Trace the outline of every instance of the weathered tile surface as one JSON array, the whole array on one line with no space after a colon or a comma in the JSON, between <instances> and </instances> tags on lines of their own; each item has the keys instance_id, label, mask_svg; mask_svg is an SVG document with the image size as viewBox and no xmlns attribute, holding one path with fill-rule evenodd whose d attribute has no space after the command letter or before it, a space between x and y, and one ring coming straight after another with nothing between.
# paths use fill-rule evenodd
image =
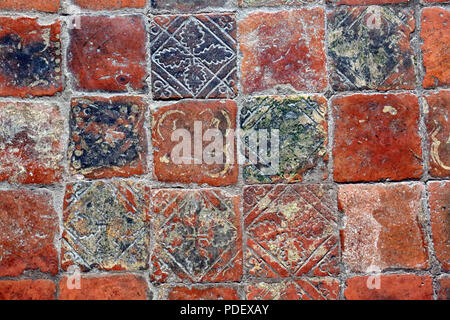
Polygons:
<instances>
[{"instance_id":1,"label":"weathered tile surface","mask_svg":"<svg viewBox=\"0 0 450 320\"><path fill-rule=\"evenodd\" d=\"M250 300L337 300L339 293L339 280L328 278L318 279L313 279L289 280L277 283L258 283L247 286L247 299Z\"/></svg>"},{"instance_id":2,"label":"weathered tile surface","mask_svg":"<svg viewBox=\"0 0 450 320\"><path fill-rule=\"evenodd\" d=\"M64 130L64 121L57 106L38 103L26 103L0 102L0 181L9 181L10 183L31 184L49 184L60 181L63 171L63 167L61 162L64 156L64 148L60 141L62 135Z\"/></svg>"},{"instance_id":3,"label":"weathered tile surface","mask_svg":"<svg viewBox=\"0 0 450 320\"><path fill-rule=\"evenodd\" d=\"M62 244L61 263L64 270L73 265L78 265L83 271L95 268L106 270L125 270L134 271L148 269L149 247L150 234L149 229L150 191L148 187L136 182L119 181L121 182L99 182L89 183L85 182L67 185L65 194L63 218L64 229L62 237Z\"/></svg>"},{"instance_id":4,"label":"weathered tile surface","mask_svg":"<svg viewBox=\"0 0 450 320\"><path fill-rule=\"evenodd\" d=\"M450 131L449 119L450 115L450 90L442 90L436 93L432 93L425 95L426 104L424 109L428 138L429 154L428 152L429 172L432 177L450 177L450 143L449 139Z\"/></svg>"},{"instance_id":5,"label":"weathered tile surface","mask_svg":"<svg viewBox=\"0 0 450 320\"><path fill-rule=\"evenodd\" d=\"M352 185L343 185L339 187L338 197L339 207L346 217L346 225L342 232L343 250L343 260L347 265L350 271L359 272L365 272L372 268L379 268L380 270L401 268L408 269L424 269L429 267L423 225L423 217L421 197L425 187L420 183L408 184L396 184Z\"/></svg>"},{"instance_id":6,"label":"weathered tile surface","mask_svg":"<svg viewBox=\"0 0 450 320\"><path fill-rule=\"evenodd\" d=\"M242 240L239 208L240 196L230 196L221 191L207 189L193 190L177 190L163 189L153 191L153 207L152 226L154 231L155 241L153 250L151 280L155 282L178 282L182 280L192 282L213 282L240 281L242 274Z\"/></svg>"},{"instance_id":7,"label":"weathered tile surface","mask_svg":"<svg viewBox=\"0 0 450 320\"><path fill-rule=\"evenodd\" d=\"M431 218L432 235L436 257L442 265L442 269L446 271L450 271L450 195L450 181L446 181L436 182L428 182L429 199L429 203Z\"/></svg>"},{"instance_id":8,"label":"weathered tile surface","mask_svg":"<svg viewBox=\"0 0 450 320\"><path fill-rule=\"evenodd\" d=\"M420 37L423 41L422 49L423 57L423 63L425 74L422 84L424 88L432 88L440 86L446 86L450 85L450 53L448 48L450 41L450 34L449 30L450 18L450 11L442 8L424 8L422 12L421 31Z\"/></svg>"},{"instance_id":9,"label":"weathered tile surface","mask_svg":"<svg viewBox=\"0 0 450 320\"><path fill-rule=\"evenodd\" d=\"M346 8L335 9L328 14L328 52L330 60L331 78L331 86L336 90L376 89L380 90L403 89L415 89L414 54L410 44L411 33L415 30L415 22L413 12L409 9L394 8L388 7L372 6L368 7Z\"/></svg>"},{"instance_id":10,"label":"weathered tile surface","mask_svg":"<svg viewBox=\"0 0 450 320\"><path fill-rule=\"evenodd\" d=\"M316 3L320 1L318 0L238 0L239 6L244 7L265 6L280 6L284 5L295 6L299 5L298 6L311 3Z\"/></svg>"},{"instance_id":11,"label":"weathered tile surface","mask_svg":"<svg viewBox=\"0 0 450 320\"><path fill-rule=\"evenodd\" d=\"M142 8L146 5L146 0L75 0L74 3L80 7L92 10L113 10L125 8Z\"/></svg>"},{"instance_id":12,"label":"weathered tile surface","mask_svg":"<svg viewBox=\"0 0 450 320\"><path fill-rule=\"evenodd\" d=\"M115 275L111 276L88 276L80 278L80 289L70 289L67 284L71 280L64 276L59 283L59 299L62 300L147 300L147 284L145 279L132 275Z\"/></svg>"},{"instance_id":13,"label":"weathered tile surface","mask_svg":"<svg viewBox=\"0 0 450 320\"><path fill-rule=\"evenodd\" d=\"M58 217L53 207L53 201L52 197L48 192L40 191L16 190L9 191L0 191L0 277L7 276L17 276L21 274L26 270L38 270L55 274L58 272L58 263L57 250L55 246L55 240L59 233L58 228Z\"/></svg>"},{"instance_id":14,"label":"weathered tile surface","mask_svg":"<svg viewBox=\"0 0 450 320\"><path fill-rule=\"evenodd\" d=\"M38 280L4 280L0 281L0 300L54 300L56 292L56 286L53 282L49 280L40 279Z\"/></svg>"},{"instance_id":15,"label":"weathered tile surface","mask_svg":"<svg viewBox=\"0 0 450 320\"><path fill-rule=\"evenodd\" d=\"M200 15L185 15L155 16L150 30L151 40L152 70L152 87L154 98L159 99L202 98L233 98L236 94L236 83L237 79L236 70L236 22L233 14L202 14Z\"/></svg>"},{"instance_id":16,"label":"weathered tile surface","mask_svg":"<svg viewBox=\"0 0 450 320\"><path fill-rule=\"evenodd\" d=\"M281 181L288 182L302 181L306 173L311 169L319 170L321 179L327 171L326 164L328 159L327 150L328 135L327 130L327 108L325 98L318 96L295 96L283 97L271 96L251 98L244 102L240 118L241 138L243 150L241 151L245 158L243 175L246 182L251 183L273 183ZM277 154L276 147L261 153L262 145L253 143L255 133L261 138L265 136L263 130L267 130L269 143L278 129L279 141L278 162L275 158Z\"/></svg>"},{"instance_id":17,"label":"weathered tile surface","mask_svg":"<svg viewBox=\"0 0 450 320\"><path fill-rule=\"evenodd\" d=\"M53 95L62 90L61 55L61 44L60 40L61 26L59 20L49 25L41 25L35 18L14 18L0 17L0 96L15 96L19 97L36 96L44 96Z\"/></svg>"},{"instance_id":18,"label":"weathered tile surface","mask_svg":"<svg viewBox=\"0 0 450 320\"><path fill-rule=\"evenodd\" d=\"M343 5L372 5L385 4L389 4L404 3L409 1L411 0L326 0L326 2L330 4Z\"/></svg>"},{"instance_id":19,"label":"weathered tile surface","mask_svg":"<svg viewBox=\"0 0 450 320\"><path fill-rule=\"evenodd\" d=\"M327 276L336 275L339 271L337 217L333 209L333 191L329 186L321 185L277 185L275 186L252 186L244 188L244 222L247 241L247 249L245 261L249 276L253 278L283 278L293 276Z\"/></svg>"},{"instance_id":20,"label":"weathered tile surface","mask_svg":"<svg viewBox=\"0 0 450 320\"><path fill-rule=\"evenodd\" d=\"M398 274L394 275L380 275L380 288L369 289L367 285L368 280L368 276L359 276L348 279L346 285L345 298L349 300L433 300L433 283L431 277L427 276L419 276L407 274Z\"/></svg>"},{"instance_id":21,"label":"weathered tile surface","mask_svg":"<svg viewBox=\"0 0 450 320\"><path fill-rule=\"evenodd\" d=\"M73 77L72 81L75 88L82 91L95 91L126 92L130 90L144 91L146 87L145 81L147 76L146 67L146 45L147 37L143 17L137 16L117 16L113 17L103 16L79 16L79 27L70 29L70 42L68 50L68 65Z\"/></svg>"},{"instance_id":22,"label":"weathered tile surface","mask_svg":"<svg viewBox=\"0 0 450 320\"><path fill-rule=\"evenodd\" d=\"M169 289L166 296L161 296L160 298L171 300L231 300L239 300L238 292L235 288L229 287L220 286L210 287L205 287L177 286Z\"/></svg>"},{"instance_id":23,"label":"weathered tile surface","mask_svg":"<svg viewBox=\"0 0 450 320\"><path fill-rule=\"evenodd\" d=\"M68 150L71 174L81 174L88 178L97 179L117 176L124 177L147 173L147 143L144 128L146 105L140 97L115 97L107 98L93 97L73 98L71 105L70 130L70 138Z\"/></svg>"},{"instance_id":24,"label":"weathered tile surface","mask_svg":"<svg viewBox=\"0 0 450 320\"><path fill-rule=\"evenodd\" d=\"M5 10L23 11L34 10L46 12L57 12L60 6L60 0L2 0L0 3L0 9Z\"/></svg>"},{"instance_id":25,"label":"weathered tile surface","mask_svg":"<svg viewBox=\"0 0 450 320\"><path fill-rule=\"evenodd\" d=\"M423 172L421 140L419 134L419 109L418 98L411 94L383 94L369 95L356 94L332 100L335 128L333 152L334 166L334 179L338 182L391 180L416 179L421 177Z\"/></svg>"},{"instance_id":26,"label":"weathered tile surface","mask_svg":"<svg viewBox=\"0 0 450 320\"><path fill-rule=\"evenodd\" d=\"M446 276L445 276L441 278L440 278L438 282L439 287L438 296L438 300L450 300L450 277Z\"/></svg>"},{"instance_id":27,"label":"weathered tile surface","mask_svg":"<svg viewBox=\"0 0 450 320\"><path fill-rule=\"evenodd\" d=\"M239 22L240 47L243 57L241 62L242 82L242 89L245 94L259 92L280 87L287 87L293 90L318 92L322 91L327 87L326 59L324 51L324 12L322 8L300 9L287 11L269 12L258 12L250 14Z\"/></svg>"},{"instance_id":28,"label":"weathered tile surface","mask_svg":"<svg viewBox=\"0 0 450 320\"><path fill-rule=\"evenodd\" d=\"M166 182L205 183L216 186L222 186L237 183L238 169L236 158L236 147L235 136L237 107L235 101L227 100L225 101L197 101L181 102L160 108L153 113L152 128L152 133L154 156L154 172L158 180ZM173 135L176 130L182 130L186 137L173 139ZM219 130L212 134L220 134L220 136L209 139L205 139L208 135L208 130ZM188 150L177 148L185 142ZM226 130L234 130L232 132Z\"/></svg>"}]
</instances>

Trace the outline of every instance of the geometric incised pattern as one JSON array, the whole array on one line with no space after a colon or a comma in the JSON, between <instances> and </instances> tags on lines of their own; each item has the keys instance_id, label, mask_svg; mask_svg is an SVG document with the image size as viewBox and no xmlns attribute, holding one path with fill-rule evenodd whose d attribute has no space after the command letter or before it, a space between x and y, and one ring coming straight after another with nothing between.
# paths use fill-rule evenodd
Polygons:
<instances>
[{"instance_id":1,"label":"geometric incised pattern","mask_svg":"<svg viewBox=\"0 0 450 320\"><path fill-rule=\"evenodd\" d=\"M247 100L241 110L240 125L242 134L241 140L244 150L240 150L245 156L245 160L243 172L244 178L247 183L258 183L293 182L302 181L305 173L310 169L316 168L325 171L327 158L327 108L325 98L313 95L309 96L289 96L285 97L269 96L255 97ZM261 140L261 132L266 131L268 135L268 141L272 141L274 130L278 130L279 140L279 148L271 148L271 143L268 142L267 152L261 153L261 143L256 144L251 137L255 132ZM278 160L266 161L275 158L278 153ZM252 157L258 158L251 161Z\"/></svg>"},{"instance_id":2,"label":"geometric incised pattern","mask_svg":"<svg viewBox=\"0 0 450 320\"><path fill-rule=\"evenodd\" d=\"M138 183L130 182L106 182L84 183L68 184L64 202L64 226L61 259L62 266L65 270L71 265L77 265L83 270L89 270L95 268L106 270L143 270L148 268L149 226L150 189Z\"/></svg>"},{"instance_id":3,"label":"geometric incised pattern","mask_svg":"<svg viewBox=\"0 0 450 320\"><path fill-rule=\"evenodd\" d=\"M220 191L210 190L195 190L181 191L167 189L154 191L152 196L153 206L152 226L155 238L152 260L151 280L157 282L178 282L184 280L192 282L206 282L239 281L242 274L242 246L239 207L240 197L231 197Z\"/></svg>"},{"instance_id":4,"label":"geometric incised pattern","mask_svg":"<svg viewBox=\"0 0 450 320\"><path fill-rule=\"evenodd\" d=\"M329 14L329 32L328 36L331 73L331 83L334 90L377 89L381 90L396 89L413 89L415 84L414 59L414 53L410 45L410 35L415 29L414 13L408 9L404 9L370 6L371 7L349 8L336 10Z\"/></svg>"},{"instance_id":5,"label":"geometric incised pattern","mask_svg":"<svg viewBox=\"0 0 450 320\"><path fill-rule=\"evenodd\" d=\"M153 21L151 29L152 79L152 91L155 99L206 98L233 98L236 94L236 63L237 59L236 50L236 25L234 15L230 14L194 15L156 16Z\"/></svg>"},{"instance_id":6,"label":"geometric incised pattern","mask_svg":"<svg viewBox=\"0 0 450 320\"><path fill-rule=\"evenodd\" d=\"M247 237L247 248L245 263L250 277L263 278L280 278L302 276L330 276L338 274L338 254L339 250L337 228L337 218L332 207L333 191L330 186L320 185L278 185L274 186L253 186L244 188L244 200L245 230Z\"/></svg>"}]
</instances>

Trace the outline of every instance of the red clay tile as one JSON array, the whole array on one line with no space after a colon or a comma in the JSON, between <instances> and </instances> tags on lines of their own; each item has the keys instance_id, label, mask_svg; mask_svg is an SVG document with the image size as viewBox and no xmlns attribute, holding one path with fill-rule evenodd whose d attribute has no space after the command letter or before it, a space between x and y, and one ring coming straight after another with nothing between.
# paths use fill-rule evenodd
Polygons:
<instances>
[{"instance_id":1,"label":"red clay tile","mask_svg":"<svg viewBox=\"0 0 450 320\"><path fill-rule=\"evenodd\" d=\"M170 289L168 295L168 300L239 300L238 293L235 288L219 286L220 287L182 287L178 286Z\"/></svg>"},{"instance_id":2,"label":"red clay tile","mask_svg":"<svg viewBox=\"0 0 450 320\"><path fill-rule=\"evenodd\" d=\"M126 8L143 8L146 4L146 0L74 0L75 4L83 8L94 10L114 10Z\"/></svg>"},{"instance_id":3,"label":"red clay tile","mask_svg":"<svg viewBox=\"0 0 450 320\"><path fill-rule=\"evenodd\" d=\"M6 280L0 281L0 300L54 300L56 292L56 285L52 281L48 280L38 279L40 280Z\"/></svg>"},{"instance_id":4,"label":"red clay tile","mask_svg":"<svg viewBox=\"0 0 450 320\"><path fill-rule=\"evenodd\" d=\"M30 10L34 10L53 13L58 11L60 6L60 0L2 0L0 3L0 9L3 10L26 11Z\"/></svg>"}]
</instances>

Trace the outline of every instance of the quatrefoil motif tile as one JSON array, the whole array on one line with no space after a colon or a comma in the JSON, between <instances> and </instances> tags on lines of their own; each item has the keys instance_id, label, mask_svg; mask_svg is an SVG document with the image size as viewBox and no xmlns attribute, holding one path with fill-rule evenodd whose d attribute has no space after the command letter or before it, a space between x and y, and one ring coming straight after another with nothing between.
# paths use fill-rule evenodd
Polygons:
<instances>
[{"instance_id":1,"label":"quatrefoil motif tile","mask_svg":"<svg viewBox=\"0 0 450 320\"><path fill-rule=\"evenodd\" d=\"M153 21L151 29L152 79L152 91L155 99L208 98L233 98L236 94L236 59L236 26L234 14L203 14L201 15L186 15L156 16Z\"/></svg>"}]
</instances>

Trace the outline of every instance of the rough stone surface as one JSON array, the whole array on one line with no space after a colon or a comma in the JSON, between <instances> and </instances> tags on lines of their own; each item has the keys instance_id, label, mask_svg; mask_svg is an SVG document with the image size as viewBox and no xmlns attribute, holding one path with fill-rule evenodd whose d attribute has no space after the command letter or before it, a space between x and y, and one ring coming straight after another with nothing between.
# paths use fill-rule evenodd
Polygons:
<instances>
[{"instance_id":1,"label":"rough stone surface","mask_svg":"<svg viewBox=\"0 0 450 320\"><path fill-rule=\"evenodd\" d=\"M429 172L432 177L450 177L450 142L449 138L450 132L449 120L450 114L450 90L442 90L436 93L430 93L425 96L425 107L424 109L426 126L428 135L429 157Z\"/></svg>"},{"instance_id":2,"label":"rough stone surface","mask_svg":"<svg viewBox=\"0 0 450 320\"><path fill-rule=\"evenodd\" d=\"M196 12L203 9L210 8L229 8L235 2L232 0L152 0L152 7L160 11L160 10L173 12L174 11L178 11L183 12L187 11L192 12Z\"/></svg>"},{"instance_id":3,"label":"rough stone surface","mask_svg":"<svg viewBox=\"0 0 450 320\"><path fill-rule=\"evenodd\" d=\"M142 8L146 5L146 0L74 0L75 4L83 8L94 10L115 10L125 8Z\"/></svg>"},{"instance_id":4,"label":"rough stone surface","mask_svg":"<svg viewBox=\"0 0 450 320\"><path fill-rule=\"evenodd\" d=\"M70 265L78 265L84 272L96 268L106 270L124 270L135 271L148 269L148 251L150 238L149 229L150 189L137 182L116 181L114 182L77 183L67 186L64 202L63 225L61 261L62 267L65 271Z\"/></svg>"},{"instance_id":5,"label":"rough stone surface","mask_svg":"<svg viewBox=\"0 0 450 320\"><path fill-rule=\"evenodd\" d=\"M420 36L423 41L422 49L423 55L423 63L425 71L425 75L423 81L423 88L432 88L440 86L446 86L450 85L450 53L448 47L450 40L449 23L450 25L450 11L442 8L424 8L422 12L422 23Z\"/></svg>"},{"instance_id":6,"label":"rough stone surface","mask_svg":"<svg viewBox=\"0 0 450 320\"><path fill-rule=\"evenodd\" d=\"M52 12L57 12L60 6L60 0L2 0L0 3L0 9L5 10L24 11L33 10L54 13Z\"/></svg>"},{"instance_id":7,"label":"rough stone surface","mask_svg":"<svg viewBox=\"0 0 450 320\"><path fill-rule=\"evenodd\" d=\"M62 161L64 157L64 146L59 142L64 130L64 121L57 106L38 103L0 102L0 181L7 181L17 184L49 184L60 181L63 172Z\"/></svg>"},{"instance_id":8,"label":"rough stone surface","mask_svg":"<svg viewBox=\"0 0 450 320\"><path fill-rule=\"evenodd\" d=\"M167 296L167 300L239 300L238 293L235 288L219 286L217 287L194 287L178 286L170 289Z\"/></svg>"},{"instance_id":9,"label":"rough stone surface","mask_svg":"<svg viewBox=\"0 0 450 320\"><path fill-rule=\"evenodd\" d=\"M264 91L278 87L288 87L295 90L318 92L323 91L327 86L326 63L324 48L324 12L322 8L304 9L286 11L272 12L258 12L250 14L239 22L240 47L243 57L241 62L242 82L243 93L247 94Z\"/></svg>"},{"instance_id":10,"label":"rough stone surface","mask_svg":"<svg viewBox=\"0 0 450 320\"><path fill-rule=\"evenodd\" d=\"M147 76L146 67L146 45L147 37L143 17L137 16L117 16L113 17L103 16L79 16L79 27L70 29L70 42L67 55L69 68L73 76L73 85L77 90L86 91L126 92L130 90L145 91L146 87L145 81Z\"/></svg>"},{"instance_id":11,"label":"rough stone surface","mask_svg":"<svg viewBox=\"0 0 450 320\"><path fill-rule=\"evenodd\" d=\"M52 197L48 192L40 191L16 190L0 191L0 277L7 276L17 276L21 274L26 270L33 270L37 269L42 272L54 274L58 273L58 262L57 251L55 245L56 238L59 233L58 229L58 217L53 207L53 201Z\"/></svg>"},{"instance_id":12,"label":"rough stone surface","mask_svg":"<svg viewBox=\"0 0 450 320\"><path fill-rule=\"evenodd\" d=\"M96 179L116 177L114 176L125 177L147 173L147 141L144 129L145 114L147 107L140 97L121 97L104 98L96 97L73 98L71 105L70 128L70 140L68 150L71 174L81 174L88 178Z\"/></svg>"},{"instance_id":13,"label":"rough stone surface","mask_svg":"<svg viewBox=\"0 0 450 320\"><path fill-rule=\"evenodd\" d=\"M450 300L450 277L447 276L446 278L445 276L438 280L439 285L438 298L440 300Z\"/></svg>"},{"instance_id":14,"label":"rough stone surface","mask_svg":"<svg viewBox=\"0 0 450 320\"><path fill-rule=\"evenodd\" d=\"M414 69L414 54L410 44L411 34L415 29L415 22L413 12L409 9L373 6L365 7L341 8L331 11L328 16L328 51L331 73L331 84L334 90L344 91L348 90L367 89L387 90L398 89L414 89L416 80Z\"/></svg>"},{"instance_id":15,"label":"rough stone surface","mask_svg":"<svg viewBox=\"0 0 450 320\"><path fill-rule=\"evenodd\" d=\"M322 279L312 279L288 280L277 283L258 283L247 286L247 299L250 300L337 300L339 293L339 281L331 278L324 278Z\"/></svg>"},{"instance_id":16,"label":"rough stone surface","mask_svg":"<svg viewBox=\"0 0 450 320\"><path fill-rule=\"evenodd\" d=\"M367 272L375 268L382 270L387 269L405 268L410 269L424 269L429 267L423 225L423 217L421 197L425 187L419 183L411 184L383 184L361 185L343 185L339 187L338 198L339 209L344 213L346 223L341 235L343 260L351 271L358 272Z\"/></svg>"},{"instance_id":17,"label":"rough stone surface","mask_svg":"<svg viewBox=\"0 0 450 320\"><path fill-rule=\"evenodd\" d=\"M433 290L431 277L427 276L420 276L405 274L400 274L396 275L380 275L380 289L368 289L367 282L371 283L367 276L359 276L348 279L346 283L345 298L349 300L433 300Z\"/></svg>"},{"instance_id":18,"label":"rough stone surface","mask_svg":"<svg viewBox=\"0 0 450 320\"><path fill-rule=\"evenodd\" d=\"M225 101L197 101L181 102L160 108L153 113L152 126L152 132L154 156L154 173L159 181L207 184L215 186L222 186L236 184L238 176L238 169L236 155L236 141L235 137L237 105L234 101L227 100ZM175 130L185 130L186 137L182 138L173 136ZM177 146L186 142L189 150L178 150ZM209 137L208 130L218 130Z\"/></svg>"},{"instance_id":19,"label":"rough stone surface","mask_svg":"<svg viewBox=\"0 0 450 320\"><path fill-rule=\"evenodd\" d=\"M232 197L222 191L209 189L191 190L179 190L162 189L153 191L153 209L152 224L154 232L155 241L152 260L151 280L155 282L178 282L182 281L197 282L213 282L240 281L242 274L242 240L239 209L240 197Z\"/></svg>"},{"instance_id":20,"label":"rough stone surface","mask_svg":"<svg viewBox=\"0 0 450 320\"><path fill-rule=\"evenodd\" d=\"M275 186L252 186L244 188L244 223L247 241L247 248L245 260L249 276L255 278L280 278L300 276L328 276L337 275L339 271L339 247L336 212L332 208L333 191L330 186L320 185L279 185Z\"/></svg>"},{"instance_id":21,"label":"rough stone surface","mask_svg":"<svg viewBox=\"0 0 450 320\"><path fill-rule=\"evenodd\" d=\"M369 95L356 94L332 100L333 114L335 121L335 130L333 151L334 167L334 179L338 182L392 180L419 179L423 173L421 140L419 134L419 109L418 98L411 94L383 94Z\"/></svg>"},{"instance_id":22,"label":"rough stone surface","mask_svg":"<svg viewBox=\"0 0 450 320\"><path fill-rule=\"evenodd\" d=\"M151 38L152 70L152 86L154 99L206 98L232 98L236 95L237 69L236 62L237 58L236 51L236 22L233 14L204 14L200 15L183 15L155 16L150 30Z\"/></svg>"},{"instance_id":23,"label":"rough stone surface","mask_svg":"<svg viewBox=\"0 0 450 320\"><path fill-rule=\"evenodd\" d=\"M435 252L438 259L442 266L442 269L446 271L450 271L450 181L444 181L440 182L428 182L429 200L429 204L431 216L431 223L433 240Z\"/></svg>"},{"instance_id":24,"label":"rough stone surface","mask_svg":"<svg viewBox=\"0 0 450 320\"><path fill-rule=\"evenodd\" d=\"M0 17L0 96L14 96L18 97L39 96L48 96L53 95L62 90L61 51L61 43L60 39L61 25L59 21L53 23L48 25L42 25L34 18L15 18Z\"/></svg>"},{"instance_id":25,"label":"rough stone surface","mask_svg":"<svg viewBox=\"0 0 450 320\"><path fill-rule=\"evenodd\" d=\"M327 104L326 99L320 96L290 96L286 97L276 96L255 97L246 100L241 111L240 121L242 148L241 152L245 158L243 173L244 179L247 183L259 183L294 182L302 181L306 173L314 169L320 173L320 178L325 178L327 173L326 163L328 159L327 148L328 139L327 126ZM267 151L261 150L261 145L253 143L256 133L260 141L263 136L266 129L268 142L272 141L272 136L277 133L273 130L278 130L279 140L279 148L269 148L269 142ZM278 152L279 161L275 160Z\"/></svg>"},{"instance_id":26,"label":"rough stone surface","mask_svg":"<svg viewBox=\"0 0 450 320\"><path fill-rule=\"evenodd\" d=\"M52 281L48 280L6 280L0 281L0 300L55 300L56 286Z\"/></svg>"},{"instance_id":27,"label":"rough stone surface","mask_svg":"<svg viewBox=\"0 0 450 320\"><path fill-rule=\"evenodd\" d=\"M147 300L147 284L144 279L133 275L117 275L115 276L91 276L81 277L80 282L80 289L69 289L68 283L72 284L67 277L62 278L59 284L59 299L62 300Z\"/></svg>"}]
</instances>

